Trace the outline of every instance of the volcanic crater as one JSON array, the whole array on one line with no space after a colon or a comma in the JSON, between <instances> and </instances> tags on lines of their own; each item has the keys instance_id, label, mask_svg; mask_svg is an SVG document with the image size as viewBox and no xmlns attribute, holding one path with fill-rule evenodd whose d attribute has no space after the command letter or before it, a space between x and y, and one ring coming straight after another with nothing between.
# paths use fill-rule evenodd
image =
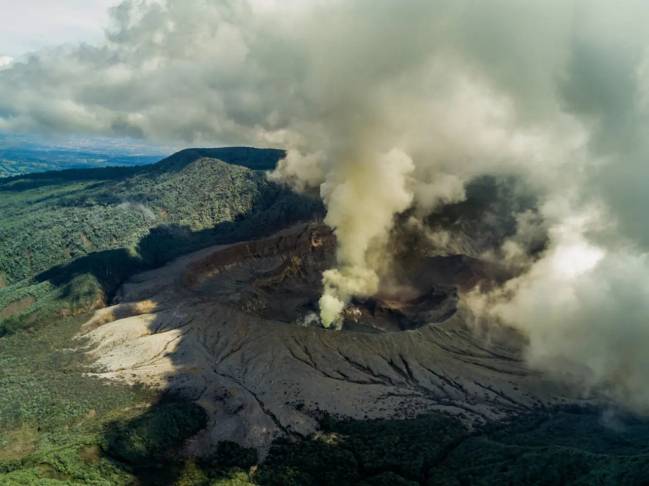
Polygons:
<instances>
[{"instance_id":1,"label":"volcanic crater","mask_svg":"<svg viewBox=\"0 0 649 486\"><path fill-rule=\"evenodd\" d=\"M335 238L331 229L323 225L313 224L265 239L240 243L209 254L188 266L182 277L185 287L188 291L209 301L214 300L260 318L303 326L321 327L317 314L317 304L322 291L322 272L335 265ZM465 263L465 273L455 271L462 263L449 264L445 258L438 257L429 262L421 262L417 269L411 269L407 283L396 291L383 291L373 298L355 298L345 310L338 331L373 332L399 332L446 320L457 310L457 284L465 284L469 265ZM439 269L436 276L429 272L431 265Z\"/></svg>"},{"instance_id":2,"label":"volcanic crater","mask_svg":"<svg viewBox=\"0 0 649 486\"><path fill-rule=\"evenodd\" d=\"M427 411L439 411L460 417L469 424L496 420L533 409L577 400L569 390L528 369L521 357L525 339L510 329L496 328L483 335L471 325L471 316L461 304L461 293L477 285L504 278L501 269L478 259L460 255L428 256L411 253L400 257L397 272L398 290L385 290L372 298L354 300L345 312L341 330L324 329L314 316L322 289L322 271L335 265L335 236L329 228L319 223L304 223L263 239L211 247L182 257L161 268L136 275L121 287L112 306L100 310L84 325L82 336L93 362L93 373L108 379L149 385L178 393L204 407L210 417L209 427L188 445L195 454L224 439L264 450L278 436L304 436L316 430L322 413L354 418L411 417Z\"/></svg>"}]
</instances>

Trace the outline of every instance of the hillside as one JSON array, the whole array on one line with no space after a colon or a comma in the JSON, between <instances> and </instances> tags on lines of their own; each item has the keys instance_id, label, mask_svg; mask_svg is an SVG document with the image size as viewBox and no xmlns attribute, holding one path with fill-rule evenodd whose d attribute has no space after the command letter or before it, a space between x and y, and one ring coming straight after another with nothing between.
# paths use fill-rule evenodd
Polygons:
<instances>
[{"instance_id":1,"label":"hillside","mask_svg":"<svg viewBox=\"0 0 649 486\"><path fill-rule=\"evenodd\" d=\"M249 168L271 168L283 152L270 150L228 148L184 150L152 165L140 167L75 170L37 174L5 179L0 182L0 279L0 334L7 331L21 315L37 315L43 308L55 306L64 287L66 312L74 314L107 301L118 284L135 271L160 264L180 254L211 244L263 234L301 219L307 219L320 209L319 203L299 196L266 180L264 172Z\"/></svg>"},{"instance_id":2,"label":"hillside","mask_svg":"<svg viewBox=\"0 0 649 486\"><path fill-rule=\"evenodd\" d=\"M263 173L246 170L245 166L261 170L270 169L281 155L280 151L233 149L184 150L156 164L141 167L76 170L29 175L0 180L0 212L3 216L0 225L0 281L7 285L48 269L52 266L93 252L122 247L132 249L154 227L168 227L170 231L197 231L240 218L252 210L264 209L286 194L276 186L267 183Z\"/></svg>"}]
</instances>

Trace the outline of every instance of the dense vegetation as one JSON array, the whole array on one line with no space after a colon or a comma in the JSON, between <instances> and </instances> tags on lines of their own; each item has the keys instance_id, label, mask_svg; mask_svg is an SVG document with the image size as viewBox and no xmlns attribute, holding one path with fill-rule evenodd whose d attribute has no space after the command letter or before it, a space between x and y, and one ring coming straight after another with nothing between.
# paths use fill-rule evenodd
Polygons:
<instances>
[{"instance_id":1,"label":"dense vegetation","mask_svg":"<svg viewBox=\"0 0 649 486\"><path fill-rule=\"evenodd\" d=\"M175 225L178 231L197 231L213 227L217 224L238 219L251 212L266 209L280 197L288 195L287 191L266 182L264 173L203 157L203 150L187 150L153 165L137 168L118 168L87 170L74 170L31 175L0 180L0 279L7 285L49 269L54 265L94 252L115 248L134 249L139 241L153 228ZM277 152L260 151L248 159L253 167L268 168L268 158L278 160ZM209 154L228 159L227 149L220 152L212 150ZM242 157L234 150L233 160Z\"/></svg>"},{"instance_id":2,"label":"dense vegetation","mask_svg":"<svg viewBox=\"0 0 649 486\"><path fill-rule=\"evenodd\" d=\"M83 374L83 355L71 349L71 338L78 330L84 316L50 322L41 322L37 331L19 331L0 339L0 485L53 484L84 484L107 485L129 483L128 473L102 454L100 449L105 424L123 417L142 412L155 398L143 390L108 384Z\"/></svg>"},{"instance_id":3,"label":"dense vegetation","mask_svg":"<svg viewBox=\"0 0 649 486\"><path fill-rule=\"evenodd\" d=\"M412 420L396 421L328 421L323 424L323 432L303 443L293 444L283 441L276 442L267 460L254 475L254 480L261 484L337 485L344 484L389 485L450 485L537 484L552 485L575 484L644 484L649 473L649 423L630 417L611 419L596 410L574 409L548 411L518 418L508 423L492 425L483 429L470 432L454 419L445 416L429 415Z\"/></svg>"}]
</instances>

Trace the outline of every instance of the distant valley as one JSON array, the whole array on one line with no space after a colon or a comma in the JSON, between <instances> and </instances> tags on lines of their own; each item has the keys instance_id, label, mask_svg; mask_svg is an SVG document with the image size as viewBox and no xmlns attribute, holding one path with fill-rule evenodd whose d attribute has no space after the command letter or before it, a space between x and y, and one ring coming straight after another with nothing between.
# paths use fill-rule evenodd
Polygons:
<instances>
[{"instance_id":1,"label":"distant valley","mask_svg":"<svg viewBox=\"0 0 649 486\"><path fill-rule=\"evenodd\" d=\"M57 141L45 138L3 134L0 131L0 178L32 173L70 169L106 167L113 166L135 166L153 163L163 158L163 151L152 147L127 144L105 143L91 139Z\"/></svg>"}]
</instances>

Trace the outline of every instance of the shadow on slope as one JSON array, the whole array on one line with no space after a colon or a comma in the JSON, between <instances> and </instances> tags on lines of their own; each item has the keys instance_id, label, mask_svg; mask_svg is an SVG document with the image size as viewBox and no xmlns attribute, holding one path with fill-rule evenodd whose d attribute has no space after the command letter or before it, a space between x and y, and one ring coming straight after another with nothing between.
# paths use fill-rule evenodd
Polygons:
<instances>
[{"instance_id":1,"label":"shadow on slope","mask_svg":"<svg viewBox=\"0 0 649 486\"><path fill-rule=\"evenodd\" d=\"M201 407L191 402L181 400L168 396L162 396L158 402L145 412L128 420L109 422L104 428L104 436L102 448L105 454L127 472L137 477L140 485L175 484L183 475L183 464L178 459L181 448L185 441L197 433L207 425L207 415Z\"/></svg>"},{"instance_id":2,"label":"shadow on slope","mask_svg":"<svg viewBox=\"0 0 649 486\"><path fill-rule=\"evenodd\" d=\"M204 423L200 408L187 402L162 401L143 414L129 421L109 424L105 431L104 453L116 460L142 484L193 484L257 484L266 486L417 485L481 485L504 484L566 485L570 484L635 485L645 484L649 473L649 422L627 415L587 408L556 409L517 417L507 422L469 430L457 419L442 414L431 414L405 420L340 421L326 416L321 420L321 431L303 439L277 438L263 463L257 464L256 452L229 442L221 442L210 455L197 459L184 458L178 454L184 444ZM230 482L235 478L242 482Z\"/></svg>"}]
</instances>

